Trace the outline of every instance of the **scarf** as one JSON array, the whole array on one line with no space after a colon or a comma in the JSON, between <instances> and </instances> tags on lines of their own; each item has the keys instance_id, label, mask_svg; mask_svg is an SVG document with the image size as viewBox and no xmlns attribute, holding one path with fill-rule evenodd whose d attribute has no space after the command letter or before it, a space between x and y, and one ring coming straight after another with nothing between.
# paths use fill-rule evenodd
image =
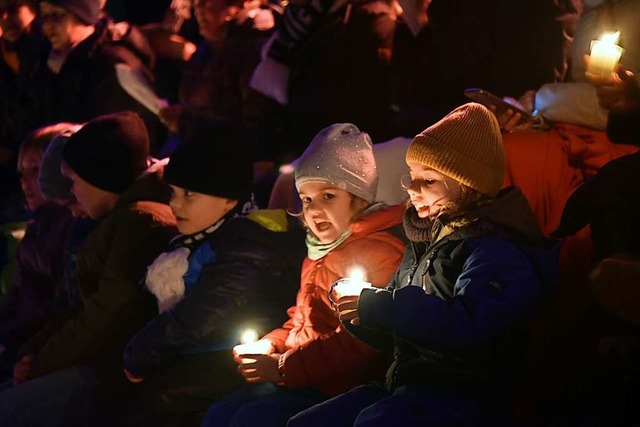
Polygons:
<instances>
[{"instance_id":1,"label":"scarf","mask_svg":"<svg viewBox=\"0 0 640 427\"><path fill-rule=\"evenodd\" d=\"M203 245L207 238L217 231L229 219L244 216L258 208L252 199L244 203L240 203L232 210L214 224L204 230L194 234L177 236L170 243L170 250L159 255L147 269L147 273L145 283L150 292L156 296L160 313L170 309L182 299L188 289L197 282L203 266L215 262L215 254L209 245Z\"/></svg>"}]
</instances>

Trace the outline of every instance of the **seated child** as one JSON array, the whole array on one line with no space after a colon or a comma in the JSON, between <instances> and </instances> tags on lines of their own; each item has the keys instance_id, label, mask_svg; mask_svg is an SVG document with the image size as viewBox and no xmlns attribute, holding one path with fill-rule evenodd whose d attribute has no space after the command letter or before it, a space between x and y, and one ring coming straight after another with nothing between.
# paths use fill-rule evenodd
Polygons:
<instances>
[{"instance_id":1,"label":"seated child","mask_svg":"<svg viewBox=\"0 0 640 427\"><path fill-rule=\"evenodd\" d=\"M488 109L478 104L470 103L457 108L444 118L415 137L405 157L411 174L402 181L410 198L404 217L404 226L410 245L393 281L385 290L363 290L359 297L341 297L337 306L342 323L371 346L393 338L395 360L387 374L387 387L362 386L297 415L289 421L289 426L390 426L472 426L499 425L489 421L497 411L509 415L509 394L518 374L518 363L523 355L524 321L540 299L545 289L555 281L557 258L553 243L545 239L538 228L526 199L516 187L500 191L505 168L503 145L497 120Z\"/></svg>"},{"instance_id":2,"label":"seated child","mask_svg":"<svg viewBox=\"0 0 640 427\"><path fill-rule=\"evenodd\" d=\"M385 356L353 338L342 326L329 301L329 290L334 281L348 276L354 268L362 268L368 281L377 287L385 286L400 262L405 244L390 230L401 223L402 206L388 207L375 201L378 178L370 137L352 124L335 124L320 131L300 158L296 169L295 182L302 204L302 218L307 230L307 257L304 261L296 303L288 312L290 319L280 328L273 330L260 341L264 348L262 354L242 355L241 346L233 351L240 372L250 385L210 407L203 426L254 425L284 426L289 417L306 408L358 385L381 377L389 362Z\"/></svg>"},{"instance_id":3,"label":"seated child","mask_svg":"<svg viewBox=\"0 0 640 427\"><path fill-rule=\"evenodd\" d=\"M78 255L76 276L81 305L67 312L66 321L48 324L21 349L21 358L14 368L14 381L17 385L1 392L0 410L7 425L71 425L70 418L77 420L84 414L90 391L99 384L115 382L121 371L121 354L129 338L157 313L156 303L140 284L146 268L175 235L175 219L168 204L168 188L160 181L158 165L148 170L149 140L145 125L137 114L129 111L96 117L69 138L62 152L64 173L72 182L72 192L86 213L100 223L87 237Z\"/></svg>"},{"instance_id":4,"label":"seated child","mask_svg":"<svg viewBox=\"0 0 640 427\"><path fill-rule=\"evenodd\" d=\"M65 243L68 239L73 220L68 208L44 196L38 183L38 175L44 151L55 136L72 126L66 122L37 129L30 133L22 143L18 155L18 169L22 189L27 207L32 215L25 234L18 247L16 254L16 268L13 278L11 292L0 310L0 346L5 349L2 352L2 365L14 366L16 353L20 347L38 331L53 313L56 299L63 288L64 252Z\"/></svg>"},{"instance_id":5,"label":"seated child","mask_svg":"<svg viewBox=\"0 0 640 427\"><path fill-rule=\"evenodd\" d=\"M203 413L213 400L240 387L242 381L229 354L244 328L252 328L263 333L282 323L286 318L285 311L294 299L304 253L304 230L288 218L285 211L259 211L252 201L253 162L250 154L254 141L248 130L238 122L220 119L207 126L177 148L165 170L164 179L173 190L170 205L176 217L180 235L171 242L170 250L160 255L147 270L146 286L156 297L160 313L132 337L123 354L125 372L131 381L144 382L139 386L141 397L131 410L130 423L137 425L165 425L172 416L185 425L187 416L197 417L198 410Z\"/></svg>"}]
</instances>

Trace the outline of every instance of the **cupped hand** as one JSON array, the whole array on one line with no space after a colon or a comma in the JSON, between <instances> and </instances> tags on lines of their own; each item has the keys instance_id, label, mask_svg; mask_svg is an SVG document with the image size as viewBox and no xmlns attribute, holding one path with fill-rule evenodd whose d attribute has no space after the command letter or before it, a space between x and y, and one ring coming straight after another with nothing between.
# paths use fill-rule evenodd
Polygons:
<instances>
[{"instance_id":1,"label":"cupped hand","mask_svg":"<svg viewBox=\"0 0 640 427\"><path fill-rule=\"evenodd\" d=\"M245 379L249 383L278 383L283 380L280 375L278 366L280 355L279 353L273 353L268 355L260 354L246 354L241 356L241 362L238 367L238 371Z\"/></svg>"},{"instance_id":2,"label":"cupped hand","mask_svg":"<svg viewBox=\"0 0 640 427\"><path fill-rule=\"evenodd\" d=\"M360 296L346 296L339 299L337 303L334 306L335 311L337 311L341 322L349 322L354 325L359 325L358 302Z\"/></svg>"}]
</instances>

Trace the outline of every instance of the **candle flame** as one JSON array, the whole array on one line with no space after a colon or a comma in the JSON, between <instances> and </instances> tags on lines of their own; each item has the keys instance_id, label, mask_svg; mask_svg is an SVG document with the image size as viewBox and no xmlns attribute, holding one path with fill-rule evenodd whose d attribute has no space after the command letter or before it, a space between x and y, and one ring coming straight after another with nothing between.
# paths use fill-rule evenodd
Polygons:
<instances>
[{"instance_id":1,"label":"candle flame","mask_svg":"<svg viewBox=\"0 0 640 427\"><path fill-rule=\"evenodd\" d=\"M620 31L618 31L614 33L605 33L601 36L600 40L605 43L612 44L616 44L618 40L620 35Z\"/></svg>"},{"instance_id":2,"label":"candle flame","mask_svg":"<svg viewBox=\"0 0 640 427\"><path fill-rule=\"evenodd\" d=\"M257 331L254 329L248 328L243 331L240 337L240 342L243 344L253 343L253 342L257 341L259 337Z\"/></svg>"},{"instance_id":3,"label":"candle flame","mask_svg":"<svg viewBox=\"0 0 640 427\"><path fill-rule=\"evenodd\" d=\"M356 281L364 281L365 279L364 271L362 269L358 268L354 268L350 271L349 278L350 279Z\"/></svg>"}]
</instances>

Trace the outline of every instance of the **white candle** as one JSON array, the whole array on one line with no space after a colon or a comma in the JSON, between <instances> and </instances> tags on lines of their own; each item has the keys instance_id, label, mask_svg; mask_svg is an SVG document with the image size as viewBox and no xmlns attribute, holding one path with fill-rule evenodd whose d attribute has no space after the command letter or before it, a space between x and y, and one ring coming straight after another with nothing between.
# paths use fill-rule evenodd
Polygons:
<instances>
[{"instance_id":1,"label":"white candle","mask_svg":"<svg viewBox=\"0 0 640 427\"><path fill-rule=\"evenodd\" d=\"M263 339L250 343L236 345L234 348L234 352L239 355L254 354L270 354L273 347L271 342L267 339Z\"/></svg>"},{"instance_id":2,"label":"white candle","mask_svg":"<svg viewBox=\"0 0 640 427\"><path fill-rule=\"evenodd\" d=\"M272 350L272 343L267 339L258 340L258 334L256 330L249 328L244 330L240 336L240 340L241 344L234 346L234 352L239 355L248 354L269 354Z\"/></svg>"},{"instance_id":3,"label":"white candle","mask_svg":"<svg viewBox=\"0 0 640 427\"><path fill-rule=\"evenodd\" d=\"M365 281L364 273L360 268L355 268L350 272L349 277L341 279L340 280L333 290L336 301L341 298L347 296L359 296L362 290L368 288L372 288L371 283Z\"/></svg>"},{"instance_id":4,"label":"white candle","mask_svg":"<svg viewBox=\"0 0 640 427\"><path fill-rule=\"evenodd\" d=\"M587 69L585 73L587 77L594 78L611 78L616 65L620 59L624 49L615 44L618 40L620 32L614 33L604 33L600 40L594 40L591 44L591 53Z\"/></svg>"}]
</instances>

